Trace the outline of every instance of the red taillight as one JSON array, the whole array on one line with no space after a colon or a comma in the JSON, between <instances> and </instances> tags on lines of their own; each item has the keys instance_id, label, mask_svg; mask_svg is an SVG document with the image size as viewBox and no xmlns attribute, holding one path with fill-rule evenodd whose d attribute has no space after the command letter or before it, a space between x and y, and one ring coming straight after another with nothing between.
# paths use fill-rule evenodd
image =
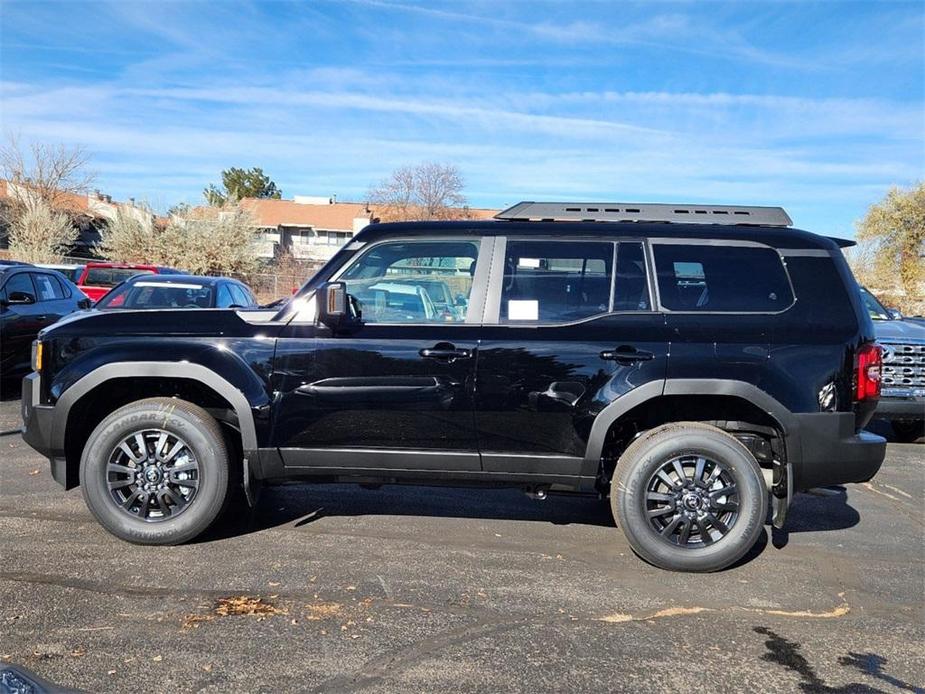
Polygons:
<instances>
[{"instance_id":1,"label":"red taillight","mask_svg":"<svg viewBox=\"0 0 925 694\"><path fill-rule=\"evenodd\" d=\"M856 400L861 401L880 397L881 386L882 360L882 347L869 344L864 346L859 350L857 360L857 377Z\"/></svg>"}]
</instances>

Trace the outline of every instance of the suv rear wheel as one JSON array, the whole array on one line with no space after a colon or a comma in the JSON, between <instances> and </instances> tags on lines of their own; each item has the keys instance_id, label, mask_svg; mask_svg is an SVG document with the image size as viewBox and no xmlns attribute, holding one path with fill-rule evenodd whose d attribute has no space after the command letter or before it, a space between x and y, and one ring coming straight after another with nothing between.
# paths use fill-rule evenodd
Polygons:
<instances>
[{"instance_id":1,"label":"suv rear wheel","mask_svg":"<svg viewBox=\"0 0 925 694\"><path fill-rule=\"evenodd\" d=\"M169 398L152 398L134 402L113 412L100 423L89 437L81 458L80 481L86 503L99 522L112 534L133 543L159 545L183 543L197 536L209 527L220 513L228 496L229 480L228 453L219 423L200 407L185 401Z\"/></svg>"},{"instance_id":2,"label":"suv rear wheel","mask_svg":"<svg viewBox=\"0 0 925 694\"><path fill-rule=\"evenodd\" d=\"M611 505L616 520L636 553L654 565L670 570L704 572L723 569L743 557L760 537L767 512L768 496L761 470L749 450L732 436L714 427L693 422L667 424L648 431L626 448L617 465L611 487Z\"/></svg>"}]
</instances>

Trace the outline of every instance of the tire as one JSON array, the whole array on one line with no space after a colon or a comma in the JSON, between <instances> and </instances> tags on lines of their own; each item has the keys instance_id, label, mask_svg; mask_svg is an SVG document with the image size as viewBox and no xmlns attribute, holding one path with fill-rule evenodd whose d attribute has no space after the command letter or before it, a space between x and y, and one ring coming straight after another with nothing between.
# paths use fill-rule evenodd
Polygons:
<instances>
[{"instance_id":1,"label":"tire","mask_svg":"<svg viewBox=\"0 0 925 694\"><path fill-rule=\"evenodd\" d=\"M895 439L899 442L906 443L914 443L925 434L925 422L921 421L891 421Z\"/></svg>"},{"instance_id":2,"label":"tire","mask_svg":"<svg viewBox=\"0 0 925 694\"><path fill-rule=\"evenodd\" d=\"M100 524L113 535L136 544L159 545L181 544L198 536L212 524L222 511L229 493L229 459L228 450L219 423L199 406L174 398L150 398L131 403L111 413L92 432L82 453L79 474L85 502Z\"/></svg>"},{"instance_id":3,"label":"tire","mask_svg":"<svg viewBox=\"0 0 925 694\"><path fill-rule=\"evenodd\" d=\"M718 571L735 563L755 545L762 533L768 505L768 494L760 467L748 449L732 436L714 427L694 422L665 424L646 432L630 445L619 459L611 485L611 507L616 521L636 554L657 567L673 571L704 572ZM683 486L675 461L685 474Z\"/></svg>"}]
</instances>

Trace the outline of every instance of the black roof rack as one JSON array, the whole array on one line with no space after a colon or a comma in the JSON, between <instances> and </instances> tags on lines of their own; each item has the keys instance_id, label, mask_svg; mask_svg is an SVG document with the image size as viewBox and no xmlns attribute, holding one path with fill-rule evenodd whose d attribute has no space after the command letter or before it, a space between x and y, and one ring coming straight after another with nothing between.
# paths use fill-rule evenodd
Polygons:
<instances>
[{"instance_id":1,"label":"black roof rack","mask_svg":"<svg viewBox=\"0 0 925 694\"><path fill-rule=\"evenodd\" d=\"M759 225L781 227L792 226L792 220L783 208L777 207L648 203L635 203L543 202L523 201L495 215L495 219L521 221L577 221L600 222L661 222L742 225Z\"/></svg>"}]
</instances>

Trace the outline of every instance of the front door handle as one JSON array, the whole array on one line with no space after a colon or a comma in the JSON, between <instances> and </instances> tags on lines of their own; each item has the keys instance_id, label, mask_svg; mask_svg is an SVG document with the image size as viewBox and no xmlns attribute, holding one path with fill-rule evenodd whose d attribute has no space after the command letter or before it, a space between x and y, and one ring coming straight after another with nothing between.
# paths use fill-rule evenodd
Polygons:
<instances>
[{"instance_id":1,"label":"front door handle","mask_svg":"<svg viewBox=\"0 0 925 694\"><path fill-rule=\"evenodd\" d=\"M600 358L606 360L615 361L621 364L629 364L641 361L648 361L653 359L655 355L651 352L637 349L631 346L624 345L612 350L605 350L600 353Z\"/></svg>"},{"instance_id":2,"label":"front door handle","mask_svg":"<svg viewBox=\"0 0 925 694\"><path fill-rule=\"evenodd\" d=\"M466 349L457 349L454 345L447 343L440 343L431 348L424 348L419 351L419 355L424 358L447 362L450 363L460 359L470 359L472 356L472 350Z\"/></svg>"}]
</instances>

